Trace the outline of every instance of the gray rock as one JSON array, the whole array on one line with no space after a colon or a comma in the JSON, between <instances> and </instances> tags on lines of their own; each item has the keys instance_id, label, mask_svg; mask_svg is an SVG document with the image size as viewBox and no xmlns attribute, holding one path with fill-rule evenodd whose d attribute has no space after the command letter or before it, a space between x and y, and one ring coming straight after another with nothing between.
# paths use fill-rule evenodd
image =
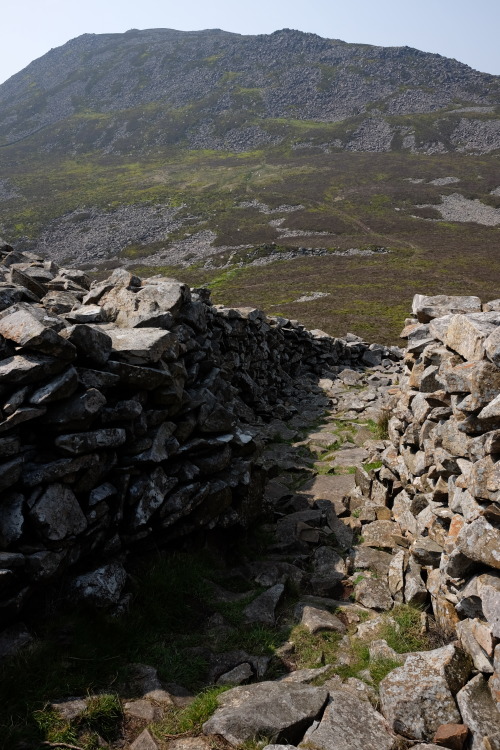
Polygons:
<instances>
[{"instance_id":1,"label":"gray rock","mask_svg":"<svg viewBox=\"0 0 500 750\"><path fill-rule=\"evenodd\" d=\"M250 679L253 675L252 667L246 662L235 667L230 671L225 673L219 677L216 683L217 685L238 686Z\"/></svg>"},{"instance_id":2,"label":"gray rock","mask_svg":"<svg viewBox=\"0 0 500 750\"><path fill-rule=\"evenodd\" d=\"M25 499L23 495L19 493L14 492L9 494L4 495L0 504L0 547L3 549L7 548L21 537L23 531L24 521L23 511Z\"/></svg>"},{"instance_id":3,"label":"gray rock","mask_svg":"<svg viewBox=\"0 0 500 750\"><path fill-rule=\"evenodd\" d=\"M500 531L490 523L483 517L480 517L469 523L464 526L458 535L457 540L457 547L460 552L471 560L484 563L496 569L500 569Z\"/></svg>"},{"instance_id":4,"label":"gray rock","mask_svg":"<svg viewBox=\"0 0 500 750\"><path fill-rule=\"evenodd\" d=\"M500 714L491 696L487 683L482 674L478 674L457 693L457 702L463 719L463 723L467 725L472 734L472 741L471 750L487 750L500 747Z\"/></svg>"},{"instance_id":5,"label":"gray rock","mask_svg":"<svg viewBox=\"0 0 500 750\"><path fill-rule=\"evenodd\" d=\"M158 328L136 329L108 329L112 342L112 356L132 365L140 365L158 362L167 350L174 346L178 345L177 339L173 333Z\"/></svg>"},{"instance_id":6,"label":"gray rock","mask_svg":"<svg viewBox=\"0 0 500 750\"><path fill-rule=\"evenodd\" d=\"M21 308L10 312L5 310L0 319L0 334L17 345L34 350L43 354L55 356L62 360L71 361L77 356L75 347L59 335L54 329L44 325L30 309Z\"/></svg>"},{"instance_id":7,"label":"gray rock","mask_svg":"<svg viewBox=\"0 0 500 750\"><path fill-rule=\"evenodd\" d=\"M68 365L65 361L42 354L23 353L23 354L8 357L0 362L0 384L5 383L10 383L21 384L38 382L42 378L53 375L64 369Z\"/></svg>"},{"instance_id":8,"label":"gray rock","mask_svg":"<svg viewBox=\"0 0 500 750\"><path fill-rule=\"evenodd\" d=\"M275 619L275 610L284 592L285 588L283 584L277 584L255 598L244 610L244 617L247 622L274 625Z\"/></svg>"},{"instance_id":9,"label":"gray rock","mask_svg":"<svg viewBox=\"0 0 500 750\"><path fill-rule=\"evenodd\" d=\"M50 541L62 541L68 537L82 533L87 528L87 522L74 493L68 486L61 484L52 484L46 489L30 511L30 517L44 538Z\"/></svg>"},{"instance_id":10,"label":"gray rock","mask_svg":"<svg viewBox=\"0 0 500 750\"><path fill-rule=\"evenodd\" d=\"M105 364L109 358L112 347L112 338L105 331L101 330L97 327L92 327L88 325L77 324L64 329L60 334L77 349L80 355L93 361L101 365Z\"/></svg>"},{"instance_id":11,"label":"gray rock","mask_svg":"<svg viewBox=\"0 0 500 750\"><path fill-rule=\"evenodd\" d=\"M136 739L130 746L130 750L159 750L159 746L153 738L151 734L148 729L144 729L141 733Z\"/></svg>"},{"instance_id":12,"label":"gray rock","mask_svg":"<svg viewBox=\"0 0 500 750\"><path fill-rule=\"evenodd\" d=\"M76 369L71 366L68 369L45 385L38 389L31 395L29 400L31 404L42 406L63 399L70 397L76 390L78 386L78 375Z\"/></svg>"},{"instance_id":13,"label":"gray rock","mask_svg":"<svg viewBox=\"0 0 500 750\"><path fill-rule=\"evenodd\" d=\"M356 696L351 692L340 690L331 690L330 695L330 701L318 726L309 731L303 741L298 747L313 750L366 750L370 748L380 750L396 750L396 738L391 732L387 723L381 715L371 707L369 702Z\"/></svg>"},{"instance_id":14,"label":"gray rock","mask_svg":"<svg viewBox=\"0 0 500 750\"><path fill-rule=\"evenodd\" d=\"M57 713L67 722L69 722L83 715L87 709L87 699L78 697L54 702L50 704L52 709Z\"/></svg>"},{"instance_id":15,"label":"gray rock","mask_svg":"<svg viewBox=\"0 0 500 750\"><path fill-rule=\"evenodd\" d=\"M333 631L341 633L346 633L346 626L338 617L326 610L306 605L301 605L300 602L298 606L299 612L301 609L300 625L306 628L310 633L314 634L321 631Z\"/></svg>"},{"instance_id":16,"label":"gray rock","mask_svg":"<svg viewBox=\"0 0 500 750\"><path fill-rule=\"evenodd\" d=\"M461 718L456 706L454 695L465 683L470 673L471 667L470 657L451 644L433 651L413 653L407 658L404 666L395 669L380 682L381 710L393 729L400 734L411 739L431 740L440 725L448 723L461 723Z\"/></svg>"},{"instance_id":17,"label":"gray rock","mask_svg":"<svg viewBox=\"0 0 500 750\"><path fill-rule=\"evenodd\" d=\"M346 568L345 563L341 556L331 548L322 546L316 549L312 558L313 570L310 579L310 584L312 592L317 595L322 596L330 594L338 585L338 583L346 576Z\"/></svg>"},{"instance_id":18,"label":"gray rock","mask_svg":"<svg viewBox=\"0 0 500 750\"><path fill-rule=\"evenodd\" d=\"M117 447L124 444L126 439L126 431L122 428L107 428L93 431L61 435L55 439L55 445L64 452L73 455L78 455L101 449Z\"/></svg>"},{"instance_id":19,"label":"gray rock","mask_svg":"<svg viewBox=\"0 0 500 750\"><path fill-rule=\"evenodd\" d=\"M284 682L288 682L304 684L308 684L320 677L322 677L332 670L332 665L326 665L322 667L307 669L302 669L296 670L284 676L279 678L279 681Z\"/></svg>"},{"instance_id":20,"label":"gray rock","mask_svg":"<svg viewBox=\"0 0 500 750\"><path fill-rule=\"evenodd\" d=\"M412 309L413 314L417 316L420 322L426 323L435 318L438 318L448 314L471 313L481 312L481 300L475 296L450 296L446 295L428 296L417 294L413 298Z\"/></svg>"},{"instance_id":21,"label":"gray rock","mask_svg":"<svg viewBox=\"0 0 500 750\"><path fill-rule=\"evenodd\" d=\"M127 573L121 564L116 562L106 564L96 569L75 577L71 581L69 590L72 598L85 602L99 608L109 607L118 603L123 589L127 580Z\"/></svg>"},{"instance_id":22,"label":"gray rock","mask_svg":"<svg viewBox=\"0 0 500 750\"><path fill-rule=\"evenodd\" d=\"M354 590L355 600L367 608L378 610L388 610L392 608L394 602L391 596L387 582L381 579L365 578L356 585Z\"/></svg>"},{"instance_id":23,"label":"gray rock","mask_svg":"<svg viewBox=\"0 0 500 750\"><path fill-rule=\"evenodd\" d=\"M237 687L219 696L219 707L214 714L203 726L203 732L208 735L222 735L230 744L237 745L257 736L271 736L292 743L301 738L306 728L318 715L327 701L328 692L323 688L284 682L263 682L258 684Z\"/></svg>"},{"instance_id":24,"label":"gray rock","mask_svg":"<svg viewBox=\"0 0 500 750\"><path fill-rule=\"evenodd\" d=\"M474 621L468 618L456 624L456 631L462 648L469 654L473 661L475 667L479 672L488 673L494 673L493 664L476 639L475 632Z\"/></svg>"},{"instance_id":25,"label":"gray rock","mask_svg":"<svg viewBox=\"0 0 500 750\"><path fill-rule=\"evenodd\" d=\"M372 547L387 549L392 549L396 547L398 543L400 534L400 527L396 522L388 520L380 520L364 525L362 530L363 538L362 545Z\"/></svg>"}]
</instances>

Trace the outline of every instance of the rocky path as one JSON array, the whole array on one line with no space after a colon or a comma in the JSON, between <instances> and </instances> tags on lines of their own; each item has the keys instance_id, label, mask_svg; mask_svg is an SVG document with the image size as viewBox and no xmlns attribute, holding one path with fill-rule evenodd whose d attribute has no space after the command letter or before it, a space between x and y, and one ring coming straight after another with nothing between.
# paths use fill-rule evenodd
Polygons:
<instances>
[{"instance_id":1,"label":"rocky path","mask_svg":"<svg viewBox=\"0 0 500 750\"><path fill-rule=\"evenodd\" d=\"M272 475L264 492L269 516L256 534L262 541L257 553L242 555L238 566L225 573L226 582L210 583L219 610L206 617L201 643L185 651L186 660L202 657L206 666L205 684L210 691L193 696L184 686L161 683L155 665L130 664L128 685L120 690L123 730L112 746L139 750L204 750L210 747L240 746L261 748L272 742L303 748L393 750L406 747L431 748L436 731L450 735L456 744L465 738L453 697L450 673L458 686L468 668L453 644L443 646L430 631L426 614L407 606L424 602L426 591L417 568L403 579L406 543L388 505L387 473L380 456L389 445L383 433L393 397L396 393L402 365L386 360L366 372L338 367L315 386L310 383L294 416L286 422L276 420L265 427L267 444L260 460ZM91 698L70 699L52 705L53 710L71 724L86 714ZM273 648L263 648L255 634L274 635ZM210 709L195 709L209 694L214 702ZM249 631L255 639L255 654L251 650ZM407 691L413 694L417 703L407 702Z\"/></svg>"}]
</instances>

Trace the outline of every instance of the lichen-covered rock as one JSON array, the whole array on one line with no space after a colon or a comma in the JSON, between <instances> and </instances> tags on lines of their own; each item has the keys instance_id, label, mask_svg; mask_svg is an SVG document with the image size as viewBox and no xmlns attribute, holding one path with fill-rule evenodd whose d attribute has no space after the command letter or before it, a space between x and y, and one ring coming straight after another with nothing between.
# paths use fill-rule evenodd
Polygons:
<instances>
[{"instance_id":1,"label":"lichen-covered rock","mask_svg":"<svg viewBox=\"0 0 500 750\"><path fill-rule=\"evenodd\" d=\"M500 714L491 696L487 683L482 674L478 674L460 690L457 696L457 701L464 723L472 733L472 750L487 750L500 747Z\"/></svg>"},{"instance_id":2,"label":"lichen-covered rock","mask_svg":"<svg viewBox=\"0 0 500 750\"><path fill-rule=\"evenodd\" d=\"M460 723L461 719L453 696L465 683L470 673L471 667L470 657L451 644L436 650L412 654L407 658L405 665L394 670L381 681L380 689L381 710L393 729L400 734L411 739L431 740L439 726L446 723Z\"/></svg>"}]
</instances>

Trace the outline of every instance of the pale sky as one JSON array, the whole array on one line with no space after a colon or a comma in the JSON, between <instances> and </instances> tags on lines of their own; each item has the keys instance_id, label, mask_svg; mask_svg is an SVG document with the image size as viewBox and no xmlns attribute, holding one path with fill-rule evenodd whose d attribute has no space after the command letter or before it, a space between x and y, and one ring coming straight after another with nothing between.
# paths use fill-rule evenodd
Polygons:
<instances>
[{"instance_id":1,"label":"pale sky","mask_svg":"<svg viewBox=\"0 0 500 750\"><path fill-rule=\"evenodd\" d=\"M0 83L48 51L83 33L119 33L129 29L166 28L185 30L216 28L243 34L269 33L282 28L292 28L346 41L388 46L408 46L454 58L484 72L500 74L500 0L350 0L2 0L1 15L2 46L0 56Z\"/></svg>"}]
</instances>

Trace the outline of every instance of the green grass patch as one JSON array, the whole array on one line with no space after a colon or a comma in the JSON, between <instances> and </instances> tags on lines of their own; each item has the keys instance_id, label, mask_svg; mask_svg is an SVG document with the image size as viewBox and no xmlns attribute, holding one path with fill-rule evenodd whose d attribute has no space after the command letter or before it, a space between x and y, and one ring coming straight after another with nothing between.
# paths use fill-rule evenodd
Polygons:
<instances>
[{"instance_id":1,"label":"green grass patch","mask_svg":"<svg viewBox=\"0 0 500 750\"><path fill-rule=\"evenodd\" d=\"M163 720L153 725L152 728L153 733L160 739L168 739L180 735L188 733L199 733L203 725L211 716L218 706L218 696L230 688L226 687L212 687L205 690L198 695L190 705L182 709L176 708L171 708Z\"/></svg>"},{"instance_id":2,"label":"green grass patch","mask_svg":"<svg viewBox=\"0 0 500 750\"><path fill-rule=\"evenodd\" d=\"M398 604L391 611L390 616L396 621L398 628L388 623L381 629L381 638L385 639L390 647L394 649L397 653L406 653L414 651L428 650L432 647L426 634L422 632L422 624L421 620L422 610L406 604Z\"/></svg>"}]
</instances>

